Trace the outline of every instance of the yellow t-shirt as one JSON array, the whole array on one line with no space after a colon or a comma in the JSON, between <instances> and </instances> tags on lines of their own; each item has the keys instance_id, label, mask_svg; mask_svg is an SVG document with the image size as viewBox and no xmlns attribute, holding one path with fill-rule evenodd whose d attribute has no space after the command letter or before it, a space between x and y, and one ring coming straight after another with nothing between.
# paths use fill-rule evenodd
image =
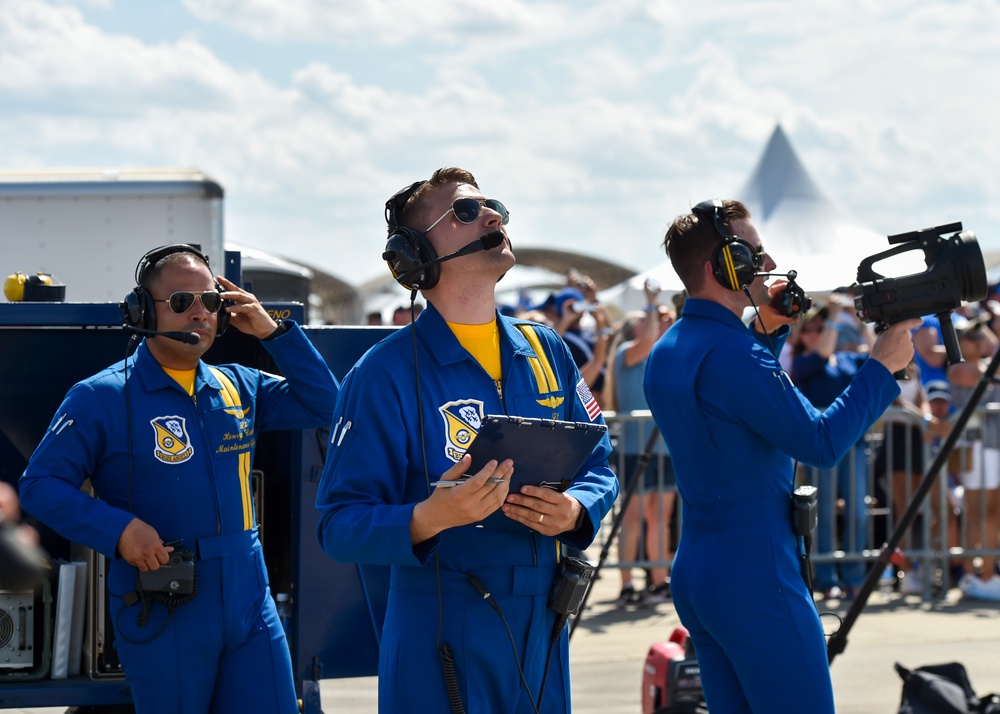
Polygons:
<instances>
[{"instance_id":1,"label":"yellow t-shirt","mask_svg":"<svg viewBox=\"0 0 1000 714\"><path fill-rule=\"evenodd\" d=\"M185 370L176 370L163 367L164 371L172 378L176 381L186 390L189 395L194 396L194 389L196 373L197 369Z\"/></svg>"},{"instance_id":2,"label":"yellow t-shirt","mask_svg":"<svg viewBox=\"0 0 1000 714\"><path fill-rule=\"evenodd\" d=\"M494 381L498 382L501 378L501 366L499 344L499 330L495 319L489 323L476 325L461 324L448 322L449 327L462 345L479 363Z\"/></svg>"}]
</instances>

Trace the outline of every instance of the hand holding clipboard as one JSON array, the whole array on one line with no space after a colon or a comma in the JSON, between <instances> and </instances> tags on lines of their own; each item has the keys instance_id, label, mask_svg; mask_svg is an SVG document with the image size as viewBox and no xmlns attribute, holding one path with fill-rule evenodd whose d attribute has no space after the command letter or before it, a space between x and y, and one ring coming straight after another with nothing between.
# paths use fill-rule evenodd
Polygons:
<instances>
[{"instance_id":1,"label":"hand holding clipboard","mask_svg":"<svg viewBox=\"0 0 1000 714\"><path fill-rule=\"evenodd\" d=\"M473 458L468 473L476 473L491 459L501 462L508 457L514 461L514 472L511 479L510 492L515 493L524 485L540 486L559 491L565 491L607 430L607 425L501 415L487 415L467 452ZM457 484L459 481L437 482L435 485Z\"/></svg>"}]
</instances>

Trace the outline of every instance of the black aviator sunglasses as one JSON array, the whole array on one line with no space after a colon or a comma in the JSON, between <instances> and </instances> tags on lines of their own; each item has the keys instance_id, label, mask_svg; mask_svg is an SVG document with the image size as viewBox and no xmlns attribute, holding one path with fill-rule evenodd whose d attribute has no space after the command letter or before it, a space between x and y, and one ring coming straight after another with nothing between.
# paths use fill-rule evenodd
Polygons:
<instances>
[{"instance_id":1,"label":"black aviator sunglasses","mask_svg":"<svg viewBox=\"0 0 1000 714\"><path fill-rule=\"evenodd\" d=\"M218 313L222 307L223 300L220 292L216 290L199 292L181 291L171 294L168 299L154 299L153 302L167 303L172 312L180 314L185 313L193 307L196 298L200 299L203 306L209 313Z\"/></svg>"}]
</instances>

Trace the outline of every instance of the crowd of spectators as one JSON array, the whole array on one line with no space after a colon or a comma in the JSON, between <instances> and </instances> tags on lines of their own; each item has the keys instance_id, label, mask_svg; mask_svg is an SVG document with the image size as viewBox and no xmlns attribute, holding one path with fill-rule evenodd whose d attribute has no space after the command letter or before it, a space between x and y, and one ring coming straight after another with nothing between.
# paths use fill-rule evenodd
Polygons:
<instances>
[{"instance_id":1,"label":"crowd of spectators","mask_svg":"<svg viewBox=\"0 0 1000 714\"><path fill-rule=\"evenodd\" d=\"M667 299L653 280L645 284L646 309L622 312L602 304L594 280L572 268L565 273L565 282L533 302L524 298L518 305L500 306L501 311L554 327L564 339L586 383L604 411L622 415L611 465L621 480L623 496L630 478L637 479L618 533L620 563L658 563L643 569L646 583L637 587L631 566L621 567L621 605L657 604L670 599L668 564L676 547L676 528L671 527L677 509L673 469L662 438L657 441L644 473L635 473L653 422L624 416L646 408L641 379L651 346L680 315L684 294ZM873 506L889 510L887 529L896 527L922 480L931 459L970 398L1000 342L1000 286L981 303L965 305L951 314L965 362L948 366L938 316L927 316L913 334L915 356L899 383L902 393L877 427L882 437L871 442L862 440L834 470L800 469L800 479L819 486L819 518L815 551L857 553L882 547L871 541L870 515ZM994 553L1000 548L1000 413L984 409L989 403L1000 403L1000 385L991 383L981 398L977 415L967 424L940 477L947 480L947 519L942 522L941 491L933 487L928 498L932 541L939 542L943 531L952 554L946 566L966 598L1000 601L1000 573ZM875 337L871 326L858 320L850 288L839 288L819 300L793 329L779 358L788 375L817 408L825 409L850 381ZM868 569L863 561L846 557L837 564L828 561L814 564L814 589L825 598L850 598L857 594ZM897 579L901 593L925 593L925 580L934 576L933 570L907 553L925 549L921 514L901 540ZM408 307L395 310L392 324L408 324L411 314ZM983 555L965 556L958 547L963 544Z\"/></svg>"}]
</instances>

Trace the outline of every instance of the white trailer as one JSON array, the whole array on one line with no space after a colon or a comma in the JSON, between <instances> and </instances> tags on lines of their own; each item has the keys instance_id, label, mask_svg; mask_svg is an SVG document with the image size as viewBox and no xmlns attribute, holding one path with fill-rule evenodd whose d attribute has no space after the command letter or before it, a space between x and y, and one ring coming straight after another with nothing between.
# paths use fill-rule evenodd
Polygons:
<instances>
[{"instance_id":1,"label":"white trailer","mask_svg":"<svg viewBox=\"0 0 1000 714\"><path fill-rule=\"evenodd\" d=\"M216 273L224 272L223 188L197 169L73 170L0 170L0 275L47 273L64 286L66 302L119 302L134 283L134 267L146 250L172 243L195 243L207 254Z\"/></svg>"}]
</instances>

